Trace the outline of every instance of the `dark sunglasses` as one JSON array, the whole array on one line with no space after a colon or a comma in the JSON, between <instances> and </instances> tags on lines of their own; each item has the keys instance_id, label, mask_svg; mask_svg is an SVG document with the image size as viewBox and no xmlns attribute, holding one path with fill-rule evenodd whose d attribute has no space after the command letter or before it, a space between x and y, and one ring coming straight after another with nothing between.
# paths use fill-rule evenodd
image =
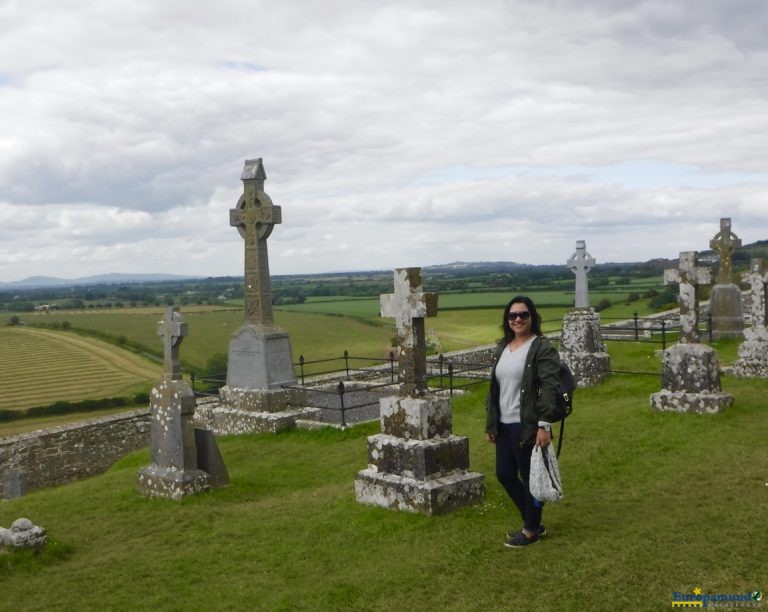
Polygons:
<instances>
[{"instance_id":1,"label":"dark sunglasses","mask_svg":"<svg viewBox=\"0 0 768 612\"><path fill-rule=\"evenodd\" d=\"M530 312L526 311L520 312L509 312L508 316L508 320L513 321L518 318L523 321L524 321L530 318Z\"/></svg>"}]
</instances>

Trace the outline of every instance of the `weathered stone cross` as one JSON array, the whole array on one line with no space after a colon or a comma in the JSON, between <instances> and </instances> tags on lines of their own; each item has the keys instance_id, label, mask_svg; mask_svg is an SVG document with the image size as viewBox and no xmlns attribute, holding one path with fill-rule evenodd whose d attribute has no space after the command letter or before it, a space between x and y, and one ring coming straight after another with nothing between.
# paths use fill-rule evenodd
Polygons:
<instances>
[{"instance_id":1,"label":"weathered stone cross","mask_svg":"<svg viewBox=\"0 0 768 612\"><path fill-rule=\"evenodd\" d=\"M698 285L711 283L711 270L707 268L697 267L697 251L681 252L679 258L679 269L670 269L664 271L665 284L679 284L680 324L681 328L680 343L695 343L699 342L698 319L699 304L698 295Z\"/></svg>"},{"instance_id":2,"label":"weathered stone cross","mask_svg":"<svg viewBox=\"0 0 768 612\"><path fill-rule=\"evenodd\" d=\"M236 227L245 241L245 323L269 328L273 323L272 300L270 282L267 241L275 225L281 223L281 207L273 205L270 197L263 191L266 175L261 158L246 161L241 177L244 183L244 192L234 209L230 209L230 225Z\"/></svg>"},{"instance_id":3,"label":"weathered stone cross","mask_svg":"<svg viewBox=\"0 0 768 612\"><path fill-rule=\"evenodd\" d=\"M402 396L420 397L426 395L428 390L426 376L426 347L424 318L437 316L437 293L422 293L421 268L399 268L394 271L394 293L380 295L380 307L381 317L395 317L398 336L398 359L401 382L400 391Z\"/></svg>"},{"instance_id":4,"label":"weathered stone cross","mask_svg":"<svg viewBox=\"0 0 768 612\"><path fill-rule=\"evenodd\" d=\"M766 293L768 292L768 273L764 268L764 261L760 258L752 258L749 273L743 274L742 280L750 284L751 302L751 316L753 329L765 329L768 318L768 306Z\"/></svg>"},{"instance_id":5,"label":"weathered stone cross","mask_svg":"<svg viewBox=\"0 0 768 612\"><path fill-rule=\"evenodd\" d=\"M587 273L594 267L595 261L590 254L586 252L586 246L583 240L576 241L576 251L569 259L567 263L570 270L574 273L576 278L575 291L575 308L589 308Z\"/></svg>"},{"instance_id":6,"label":"weathered stone cross","mask_svg":"<svg viewBox=\"0 0 768 612\"><path fill-rule=\"evenodd\" d=\"M731 218L721 218L720 223L720 231L710 242L710 247L719 253L719 260L718 284L732 284L732 256L734 251L742 246L742 242L731 230Z\"/></svg>"},{"instance_id":7,"label":"weathered stone cross","mask_svg":"<svg viewBox=\"0 0 768 612\"><path fill-rule=\"evenodd\" d=\"M163 337L164 355L164 378L171 380L180 380L183 378L182 371L179 359L179 345L181 344L183 337L187 335L187 324L183 322L180 314L178 308L168 306L165 310L164 318L158 323L157 330L157 335Z\"/></svg>"}]
</instances>

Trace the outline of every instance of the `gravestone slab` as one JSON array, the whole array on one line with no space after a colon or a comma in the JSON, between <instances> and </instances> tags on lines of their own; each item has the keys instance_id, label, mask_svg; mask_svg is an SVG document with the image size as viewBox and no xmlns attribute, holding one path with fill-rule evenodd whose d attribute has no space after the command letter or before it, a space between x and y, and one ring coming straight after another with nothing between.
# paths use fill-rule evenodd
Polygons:
<instances>
[{"instance_id":1,"label":"gravestone slab","mask_svg":"<svg viewBox=\"0 0 768 612\"><path fill-rule=\"evenodd\" d=\"M183 379L178 353L180 344L187 331L187 326L182 320L177 308L167 307L164 318L158 325L158 334L163 338L165 358L163 379L152 391L150 397L150 445L153 463L139 470L137 477L137 489L140 494L150 497L161 497L177 500L193 495L228 482L223 460L218 464L215 457L218 452L213 436L201 433L200 438L205 440L208 446L205 450L204 459L215 465L217 472L213 475L200 468L194 421L196 402L193 391Z\"/></svg>"},{"instance_id":2,"label":"gravestone slab","mask_svg":"<svg viewBox=\"0 0 768 612\"><path fill-rule=\"evenodd\" d=\"M566 313L563 320L559 351L562 361L568 365L578 386L583 388L600 383L610 371L610 357L602 340L599 315L589 306L587 274L595 264L594 258L586 252L585 241L579 240L576 244L576 252L568 259L567 266L576 275L575 307Z\"/></svg>"},{"instance_id":3,"label":"gravestone slab","mask_svg":"<svg viewBox=\"0 0 768 612\"><path fill-rule=\"evenodd\" d=\"M717 284L713 287L710 297L708 314L711 318L712 334L713 339L728 338L739 338L743 337L744 322L743 303L741 290L732 280L732 261L733 253L741 246L742 242L731 230L731 218L721 218L720 223L720 230L710 242L710 247L718 253L719 261Z\"/></svg>"},{"instance_id":4,"label":"gravestone slab","mask_svg":"<svg viewBox=\"0 0 768 612\"><path fill-rule=\"evenodd\" d=\"M267 241L276 225L282 223L282 211L263 190L266 177L262 158L245 161L242 174L243 192L234 208L229 211L230 225L236 228L244 241L244 267L245 289L244 324L233 333L229 346L226 385L219 390L221 404L198 410L197 419L219 434L229 434L255 432L274 432L294 426L296 418L304 415L305 394L297 387L289 335L274 324Z\"/></svg>"},{"instance_id":5,"label":"gravestone slab","mask_svg":"<svg viewBox=\"0 0 768 612\"><path fill-rule=\"evenodd\" d=\"M453 435L450 399L430 396L426 378L426 347L423 321L425 316L436 316L437 297L433 294L425 294L421 288L421 270L417 268L395 269L394 278L395 293L381 296L381 315L395 318L398 334L400 379L400 395L382 398L380 402L380 420L382 433L368 438L368 467L358 472L355 482L356 498L360 503L428 515L442 514L475 502L484 496L484 475L469 471L469 439Z\"/></svg>"},{"instance_id":6,"label":"gravestone slab","mask_svg":"<svg viewBox=\"0 0 768 612\"><path fill-rule=\"evenodd\" d=\"M710 347L699 344L698 319L698 286L712 281L708 270L697 267L697 252L680 252L679 270L665 270L665 282L670 283L679 282L681 331L680 342L664 351L662 367L662 388L660 392L651 395L650 402L652 408L658 411L688 412L709 414L721 412L732 405L733 397L721 391L719 365L716 351Z\"/></svg>"},{"instance_id":7,"label":"gravestone slab","mask_svg":"<svg viewBox=\"0 0 768 612\"><path fill-rule=\"evenodd\" d=\"M750 310L752 326L744 330L745 341L738 347L738 357L733 366L733 374L738 377L749 378L768 378L768 331L766 327L766 307L768 303L765 292L768 288L768 274L765 270L763 260L758 258L751 259L750 271L741 278L750 285Z\"/></svg>"}]
</instances>

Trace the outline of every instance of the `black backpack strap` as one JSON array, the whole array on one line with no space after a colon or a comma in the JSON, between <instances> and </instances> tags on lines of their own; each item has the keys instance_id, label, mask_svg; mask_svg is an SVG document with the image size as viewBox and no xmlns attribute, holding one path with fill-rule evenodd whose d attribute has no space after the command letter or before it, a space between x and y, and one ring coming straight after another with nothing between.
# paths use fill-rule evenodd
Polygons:
<instances>
[{"instance_id":1,"label":"black backpack strap","mask_svg":"<svg viewBox=\"0 0 768 612\"><path fill-rule=\"evenodd\" d=\"M566 420L564 417L560 422L559 438L558 441L556 453L556 456L559 460L563 440L564 430L564 425Z\"/></svg>"}]
</instances>

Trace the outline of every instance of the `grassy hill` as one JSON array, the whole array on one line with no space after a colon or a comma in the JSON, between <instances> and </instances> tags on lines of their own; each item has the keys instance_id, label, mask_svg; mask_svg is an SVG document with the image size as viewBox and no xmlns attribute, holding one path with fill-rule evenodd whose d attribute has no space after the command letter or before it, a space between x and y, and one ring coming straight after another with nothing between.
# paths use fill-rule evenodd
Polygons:
<instances>
[{"instance_id":1,"label":"grassy hill","mask_svg":"<svg viewBox=\"0 0 768 612\"><path fill-rule=\"evenodd\" d=\"M718 416L659 414L649 409L649 394L658 390L657 377L614 375L598 387L577 391L574 413L568 422L561 464L566 497L543 512L549 534L540 544L517 551L503 548L504 532L519 527L519 520L494 476L493 448L483 442L484 391L454 400L454 432L470 437L472 469L486 474L487 496L483 503L446 516L429 518L358 505L353 497L354 474L366 464L366 437L379 431L377 422L341 432L332 430L221 438L220 446L231 475L231 486L180 502L141 499L134 491L136 470L150 461L148 450L124 458L103 476L0 503L0 526L24 516L48 529L51 543L41 555L0 555L0 609L28 609L435 610L507 610L517 605L530 610L669 610L674 592L733 593L765 589L764 526L768 510L765 381L724 378L724 390L736 396L734 408ZM611 344L618 363L636 370L649 368L634 344Z\"/></svg>"},{"instance_id":2,"label":"grassy hill","mask_svg":"<svg viewBox=\"0 0 768 612\"><path fill-rule=\"evenodd\" d=\"M68 401L126 395L142 390L146 391L160 376L162 369L160 365L101 341L72 334L18 326L2 326L0 330L0 381L0 410L22 410L30 407L47 405L57 401Z\"/></svg>"}]
</instances>

